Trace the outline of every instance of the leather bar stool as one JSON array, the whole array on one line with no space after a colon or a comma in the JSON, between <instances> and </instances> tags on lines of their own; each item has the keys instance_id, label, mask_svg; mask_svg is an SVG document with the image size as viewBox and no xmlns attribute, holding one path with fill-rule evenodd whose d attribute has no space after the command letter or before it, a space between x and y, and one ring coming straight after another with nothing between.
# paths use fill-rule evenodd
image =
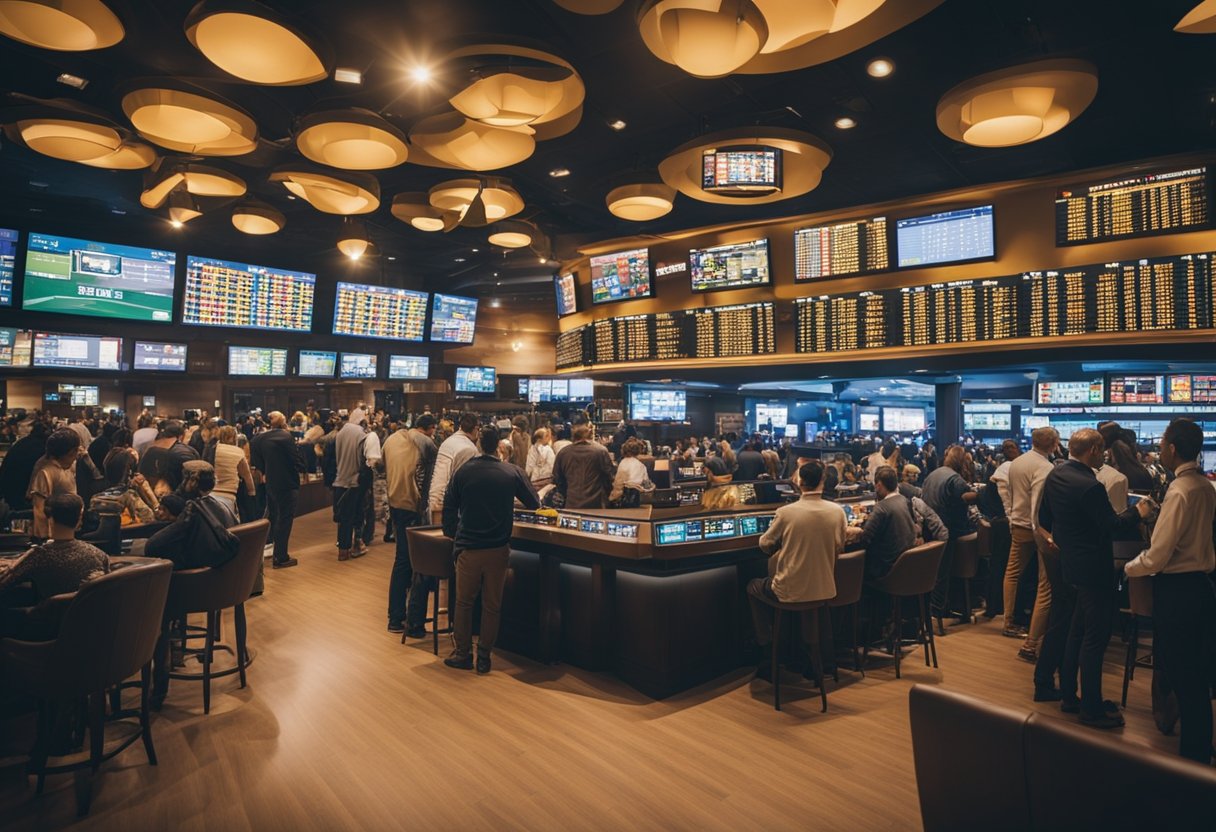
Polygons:
<instances>
[{"instance_id":1,"label":"leather bar stool","mask_svg":"<svg viewBox=\"0 0 1216 832\"><path fill-rule=\"evenodd\" d=\"M895 662L896 678L901 678L901 658L902 650L901 637L903 620L901 602L903 598L916 598L919 612L917 619L918 630L916 642L924 647L926 667L930 665L930 654L933 668L938 666L932 622L929 616L929 596L936 583L938 569L947 544L942 541L933 541L904 551L896 561L889 573L872 584L873 588L892 597L892 637Z\"/></svg>"},{"instance_id":2,"label":"leather bar stool","mask_svg":"<svg viewBox=\"0 0 1216 832\"><path fill-rule=\"evenodd\" d=\"M821 712L827 712L827 697L823 671L823 660L820 642L820 616L826 609L827 602L821 601L798 603L785 603L767 597L756 595L748 595L758 599L774 610L771 668L775 710L781 711L780 688L780 656L779 651L782 613L800 613L808 626L807 638L810 644L812 662L816 683L819 689L822 704Z\"/></svg>"},{"instance_id":3,"label":"leather bar stool","mask_svg":"<svg viewBox=\"0 0 1216 832\"><path fill-rule=\"evenodd\" d=\"M973 532L957 539L956 544L955 556L952 565L952 577L961 579L964 592L964 613L968 623L975 623L975 618L971 602L971 581L977 576L980 555L979 532ZM940 616L939 624L944 635L944 627Z\"/></svg>"},{"instance_id":4,"label":"leather bar stool","mask_svg":"<svg viewBox=\"0 0 1216 832\"><path fill-rule=\"evenodd\" d=\"M834 575L837 596L827 602L828 608L851 607L851 646L854 664L853 669L860 672L864 679L865 673L860 656L858 633L859 610L864 580L865 551L863 550L839 554L836 560ZM838 665L833 680L839 681Z\"/></svg>"},{"instance_id":5,"label":"leather bar stool","mask_svg":"<svg viewBox=\"0 0 1216 832\"><path fill-rule=\"evenodd\" d=\"M1139 654L1140 643L1139 636L1141 619L1151 619L1153 612L1152 579L1148 577L1128 578L1129 609L1130 619L1122 686L1122 706L1126 708L1129 684L1134 677L1135 667L1152 667L1153 661L1151 651L1142 658Z\"/></svg>"},{"instance_id":6,"label":"leather bar stool","mask_svg":"<svg viewBox=\"0 0 1216 832\"><path fill-rule=\"evenodd\" d=\"M442 632L446 634L454 632L453 613L455 594L455 568L453 556L453 541L443 535L441 526L433 525L406 529L411 567L416 575L437 579L433 595L434 611L432 616L425 618L424 622L432 625L434 655L438 656L439 630L438 622L441 611L447 613L448 625ZM449 604L446 610L441 610L439 581L448 581ZM405 643L407 635L403 633L401 643Z\"/></svg>"}]
</instances>

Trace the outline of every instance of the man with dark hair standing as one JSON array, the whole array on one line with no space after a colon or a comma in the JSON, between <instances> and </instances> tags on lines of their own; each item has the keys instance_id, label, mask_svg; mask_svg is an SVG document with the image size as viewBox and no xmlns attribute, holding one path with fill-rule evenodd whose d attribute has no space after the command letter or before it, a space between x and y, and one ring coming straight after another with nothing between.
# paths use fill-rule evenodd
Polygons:
<instances>
[{"instance_id":1,"label":"man with dark hair standing","mask_svg":"<svg viewBox=\"0 0 1216 832\"><path fill-rule=\"evenodd\" d=\"M289 568L298 564L298 560L289 555L289 543L298 501L301 474L305 467L295 440L287 429L287 421L283 412L273 411L269 415L270 430L256 435L250 443L251 466L261 473L266 485L267 512L271 525L270 537L273 543L273 569Z\"/></svg>"},{"instance_id":2,"label":"man with dark hair standing","mask_svg":"<svg viewBox=\"0 0 1216 832\"><path fill-rule=\"evenodd\" d=\"M457 669L471 669L474 665L472 653L472 610L477 594L482 593L482 613L476 663L477 673L488 673L491 668L491 653L498 633L514 518L514 502L517 498L526 508L534 510L541 507L536 493L522 469L497 459L499 436L497 428L485 427L479 437L480 454L462 465L453 476L446 492L443 510L444 535L453 538L456 554L456 615L454 624L456 647L444 664Z\"/></svg>"},{"instance_id":3,"label":"man with dark hair standing","mask_svg":"<svg viewBox=\"0 0 1216 832\"><path fill-rule=\"evenodd\" d=\"M1216 598L1209 575L1216 569L1216 554L1213 550L1213 519L1216 514L1216 491L1199 470L1197 460L1203 445L1203 430L1192 421L1177 418L1169 424L1161 440L1160 463L1176 475L1166 492L1148 549L1126 564L1125 573L1130 578L1152 577L1154 645L1154 713L1168 693L1176 694L1181 721L1180 755L1207 765L1211 763L1213 726L1211 697L1212 668L1216 667ZM1161 729L1173 728L1168 717Z\"/></svg>"},{"instance_id":4,"label":"man with dark hair standing","mask_svg":"<svg viewBox=\"0 0 1216 832\"><path fill-rule=\"evenodd\" d=\"M1096 479L1095 470L1103 463L1104 447L1101 435L1094 429L1075 430L1069 440L1069 460L1050 471L1044 481L1037 519L1040 535L1046 545L1059 551L1065 597L1051 599L1055 616L1069 611L1071 623L1060 673L1061 709L1067 713L1079 713L1082 724L1098 728L1113 728L1125 724L1117 706L1101 697L1102 660L1109 642L1116 603L1112 534L1133 527L1152 512L1152 502L1145 500L1119 514L1114 513L1103 485ZM1080 700L1077 696L1078 667L1080 672Z\"/></svg>"},{"instance_id":5,"label":"man with dark hair standing","mask_svg":"<svg viewBox=\"0 0 1216 832\"><path fill-rule=\"evenodd\" d=\"M573 443L559 451L554 460L553 481L557 491L563 495L565 508L606 508L615 475L615 468L610 455L605 447L593 441L594 429L590 423L581 423L573 427Z\"/></svg>"}]
</instances>

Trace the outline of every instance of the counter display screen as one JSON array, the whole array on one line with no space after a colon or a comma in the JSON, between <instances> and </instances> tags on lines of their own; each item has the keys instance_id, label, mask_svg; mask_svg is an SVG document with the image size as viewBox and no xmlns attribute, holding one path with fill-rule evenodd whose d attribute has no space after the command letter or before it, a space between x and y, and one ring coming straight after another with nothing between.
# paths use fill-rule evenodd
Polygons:
<instances>
[{"instance_id":1,"label":"counter display screen","mask_svg":"<svg viewBox=\"0 0 1216 832\"><path fill-rule=\"evenodd\" d=\"M12 229L0 228L0 306L5 307L12 305L16 255L19 232Z\"/></svg>"},{"instance_id":2,"label":"counter display screen","mask_svg":"<svg viewBox=\"0 0 1216 832\"><path fill-rule=\"evenodd\" d=\"M350 353L342 352L340 363L340 377L347 379L375 379L377 375L377 355L373 354Z\"/></svg>"},{"instance_id":3,"label":"counter display screen","mask_svg":"<svg viewBox=\"0 0 1216 832\"><path fill-rule=\"evenodd\" d=\"M418 380L427 379L429 375L429 357L425 356L390 355L388 378L392 380Z\"/></svg>"},{"instance_id":4,"label":"counter display screen","mask_svg":"<svg viewBox=\"0 0 1216 832\"><path fill-rule=\"evenodd\" d=\"M627 539L636 539L638 536L638 525L631 523L623 523L608 521L606 532L609 536Z\"/></svg>"},{"instance_id":5,"label":"counter display screen","mask_svg":"<svg viewBox=\"0 0 1216 832\"><path fill-rule=\"evenodd\" d=\"M460 393L487 395L493 395L496 391L496 369L491 367L457 367L455 378L455 392Z\"/></svg>"},{"instance_id":6,"label":"counter display screen","mask_svg":"<svg viewBox=\"0 0 1216 832\"><path fill-rule=\"evenodd\" d=\"M337 353L333 351L301 350L299 354L298 376L305 377L332 378L334 374L337 361Z\"/></svg>"},{"instance_id":7,"label":"counter display screen","mask_svg":"<svg viewBox=\"0 0 1216 832\"><path fill-rule=\"evenodd\" d=\"M803 229L795 231L795 282L864 274L884 271L890 268L888 248L887 224L884 216L862 221Z\"/></svg>"},{"instance_id":8,"label":"counter display screen","mask_svg":"<svg viewBox=\"0 0 1216 832\"><path fill-rule=\"evenodd\" d=\"M58 384L59 401L68 403L73 407L95 407L99 405L99 387L93 385Z\"/></svg>"},{"instance_id":9,"label":"counter display screen","mask_svg":"<svg viewBox=\"0 0 1216 832\"><path fill-rule=\"evenodd\" d=\"M98 242L38 233L28 235L22 308L28 310L141 321L170 322L172 318L176 254L168 251Z\"/></svg>"},{"instance_id":10,"label":"counter display screen","mask_svg":"<svg viewBox=\"0 0 1216 832\"><path fill-rule=\"evenodd\" d=\"M767 239L746 243L691 250L689 254L692 289L695 293L770 284L769 248Z\"/></svg>"},{"instance_id":11,"label":"counter display screen","mask_svg":"<svg viewBox=\"0 0 1216 832\"><path fill-rule=\"evenodd\" d=\"M286 375L288 349L276 348L229 346L228 369L229 374L235 376L253 376L282 377Z\"/></svg>"},{"instance_id":12,"label":"counter display screen","mask_svg":"<svg viewBox=\"0 0 1216 832\"><path fill-rule=\"evenodd\" d=\"M1130 375L1111 375L1108 380L1109 404L1164 404L1164 377L1159 375L1152 376Z\"/></svg>"},{"instance_id":13,"label":"counter display screen","mask_svg":"<svg viewBox=\"0 0 1216 832\"><path fill-rule=\"evenodd\" d=\"M714 517L705 519L702 523L704 540L711 540L735 537L738 533L738 525L735 517Z\"/></svg>"},{"instance_id":14,"label":"counter display screen","mask_svg":"<svg viewBox=\"0 0 1216 832\"><path fill-rule=\"evenodd\" d=\"M773 520L773 515L751 515L740 518L740 534L744 536L757 535L762 534L767 531Z\"/></svg>"},{"instance_id":15,"label":"counter display screen","mask_svg":"<svg viewBox=\"0 0 1216 832\"><path fill-rule=\"evenodd\" d=\"M137 370L171 372L185 372L187 368L187 359L188 349L187 344L155 342L135 341L132 369Z\"/></svg>"},{"instance_id":16,"label":"counter display screen","mask_svg":"<svg viewBox=\"0 0 1216 832\"><path fill-rule=\"evenodd\" d=\"M734 194L740 196L765 194L780 190L782 186L781 167L781 149L769 147L723 148L704 152L702 166L702 189L714 193Z\"/></svg>"},{"instance_id":17,"label":"counter display screen","mask_svg":"<svg viewBox=\"0 0 1216 832\"><path fill-rule=\"evenodd\" d=\"M1062 246L1205 228L1210 227L1209 200L1210 180L1206 166L1154 173L1077 186L1058 191L1055 202L1056 218L1056 244Z\"/></svg>"},{"instance_id":18,"label":"counter display screen","mask_svg":"<svg viewBox=\"0 0 1216 832\"><path fill-rule=\"evenodd\" d=\"M1041 381L1036 383L1035 403L1040 406L1059 405L1096 405L1105 403L1104 379L1100 378L1090 380L1070 381Z\"/></svg>"},{"instance_id":19,"label":"counter display screen","mask_svg":"<svg viewBox=\"0 0 1216 832\"><path fill-rule=\"evenodd\" d=\"M333 327L333 334L412 341L423 341L427 307L428 293L390 287L339 282L337 286Z\"/></svg>"},{"instance_id":20,"label":"counter display screen","mask_svg":"<svg viewBox=\"0 0 1216 832\"><path fill-rule=\"evenodd\" d=\"M311 331L316 275L268 267L190 256L187 260L187 269L182 321L187 324L234 328L250 328L305 332Z\"/></svg>"},{"instance_id":21,"label":"counter display screen","mask_svg":"<svg viewBox=\"0 0 1216 832\"><path fill-rule=\"evenodd\" d=\"M40 332L33 332L32 367L63 368L89 370L121 370L122 338Z\"/></svg>"},{"instance_id":22,"label":"counter display screen","mask_svg":"<svg viewBox=\"0 0 1216 832\"><path fill-rule=\"evenodd\" d=\"M631 387L629 391L630 413L631 418L639 421L682 422L686 421L686 392L682 390Z\"/></svg>"},{"instance_id":23,"label":"counter display screen","mask_svg":"<svg viewBox=\"0 0 1216 832\"><path fill-rule=\"evenodd\" d=\"M993 205L985 205L970 208L896 220L896 249L899 268L910 268L995 258Z\"/></svg>"},{"instance_id":24,"label":"counter display screen","mask_svg":"<svg viewBox=\"0 0 1216 832\"><path fill-rule=\"evenodd\" d=\"M559 515L559 528L567 530L578 531L581 519L576 516L561 514L563 515Z\"/></svg>"},{"instance_id":25,"label":"counter display screen","mask_svg":"<svg viewBox=\"0 0 1216 832\"><path fill-rule=\"evenodd\" d=\"M433 299L431 329L431 340L436 342L470 344L474 342L478 302L476 298L469 298L436 293Z\"/></svg>"},{"instance_id":26,"label":"counter display screen","mask_svg":"<svg viewBox=\"0 0 1216 832\"><path fill-rule=\"evenodd\" d=\"M603 520L596 520L583 518L580 522L580 531L585 533L602 534L606 532L606 522Z\"/></svg>"},{"instance_id":27,"label":"counter display screen","mask_svg":"<svg viewBox=\"0 0 1216 832\"><path fill-rule=\"evenodd\" d=\"M922 431L925 427L925 410L921 408L911 408L883 407L882 412L882 423L884 432L904 433Z\"/></svg>"},{"instance_id":28,"label":"counter display screen","mask_svg":"<svg viewBox=\"0 0 1216 832\"><path fill-rule=\"evenodd\" d=\"M727 539L743 536L763 534L770 527L773 517L769 515L728 516L710 517L689 520L660 523L655 524L655 537L657 546Z\"/></svg>"},{"instance_id":29,"label":"counter display screen","mask_svg":"<svg viewBox=\"0 0 1216 832\"><path fill-rule=\"evenodd\" d=\"M590 257L592 296L593 305L624 300L650 297L653 292L648 249L639 249Z\"/></svg>"},{"instance_id":30,"label":"counter display screen","mask_svg":"<svg viewBox=\"0 0 1216 832\"><path fill-rule=\"evenodd\" d=\"M559 317L571 314L577 311L577 286L574 274L555 275L554 280L557 313Z\"/></svg>"}]
</instances>

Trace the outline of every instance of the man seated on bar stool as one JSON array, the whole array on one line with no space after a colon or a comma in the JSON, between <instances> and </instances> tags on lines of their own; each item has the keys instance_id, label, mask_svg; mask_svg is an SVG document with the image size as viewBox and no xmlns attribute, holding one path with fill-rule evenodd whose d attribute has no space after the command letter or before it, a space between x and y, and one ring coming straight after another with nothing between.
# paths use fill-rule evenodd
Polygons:
<instances>
[{"instance_id":1,"label":"man seated on bar stool","mask_svg":"<svg viewBox=\"0 0 1216 832\"><path fill-rule=\"evenodd\" d=\"M760 549L769 555L769 577L752 579L747 587L758 644L763 648L772 641L773 610L760 599L766 598L783 603L803 603L832 599L836 594L834 575L836 556L843 551L846 534L846 519L844 511L839 505L822 499L824 465L818 460L811 460L800 466L795 484L801 493L800 500L777 509L772 523L759 542ZM758 668L757 677L771 682L773 671L771 660L766 659Z\"/></svg>"},{"instance_id":2,"label":"man seated on bar stool","mask_svg":"<svg viewBox=\"0 0 1216 832\"><path fill-rule=\"evenodd\" d=\"M903 552L915 546L918 536L911 500L900 493L898 475L893 467L884 464L873 473L875 492L877 498L863 525L848 527L846 535L850 549L864 549L866 553L865 564L865 577L867 582L880 579L889 573L895 562Z\"/></svg>"}]
</instances>

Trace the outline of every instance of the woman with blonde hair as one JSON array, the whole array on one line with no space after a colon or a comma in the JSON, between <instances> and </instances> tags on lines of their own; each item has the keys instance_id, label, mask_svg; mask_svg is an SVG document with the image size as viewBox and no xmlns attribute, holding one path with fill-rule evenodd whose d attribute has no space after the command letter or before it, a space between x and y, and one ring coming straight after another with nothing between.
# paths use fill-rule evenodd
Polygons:
<instances>
[{"instance_id":1,"label":"woman with blonde hair","mask_svg":"<svg viewBox=\"0 0 1216 832\"><path fill-rule=\"evenodd\" d=\"M256 490L250 465L245 452L237 444L237 431L232 425L225 425L219 429L217 443L215 447L215 460L214 464L216 484L212 492L215 497L223 501L236 513L237 509L237 495L240 485L244 484L247 495L254 496Z\"/></svg>"},{"instance_id":2,"label":"woman with blonde hair","mask_svg":"<svg viewBox=\"0 0 1216 832\"><path fill-rule=\"evenodd\" d=\"M550 483L552 479L555 454L551 446L552 434L548 428L542 427L534 431L526 462L526 473L534 486L540 488Z\"/></svg>"}]
</instances>

